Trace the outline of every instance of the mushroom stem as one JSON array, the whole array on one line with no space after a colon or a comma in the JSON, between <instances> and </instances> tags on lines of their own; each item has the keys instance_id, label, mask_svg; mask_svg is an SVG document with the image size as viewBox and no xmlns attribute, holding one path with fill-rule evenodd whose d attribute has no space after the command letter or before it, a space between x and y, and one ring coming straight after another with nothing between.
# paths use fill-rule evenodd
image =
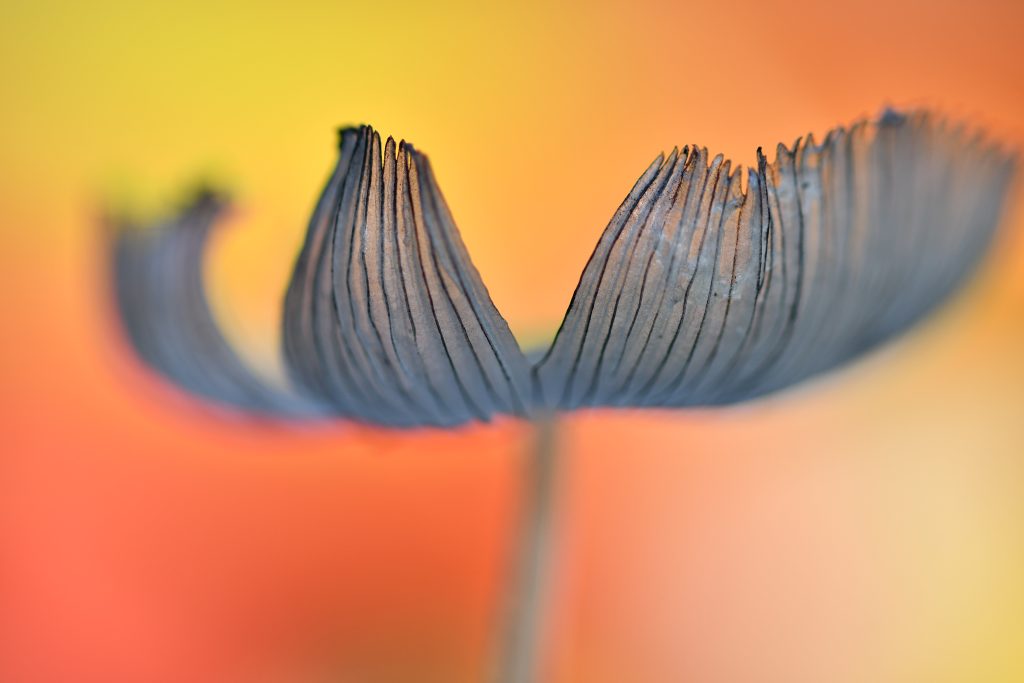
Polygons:
<instances>
[{"instance_id":1,"label":"mushroom stem","mask_svg":"<svg viewBox=\"0 0 1024 683\"><path fill-rule=\"evenodd\" d=\"M557 480L556 415L552 412L536 417L533 442L524 462L521 515L514 553L512 581L508 594L508 610L498 664L497 683L537 683L540 671L547 613L546 609L551 581Z\"/></svg>"}]
</instances>

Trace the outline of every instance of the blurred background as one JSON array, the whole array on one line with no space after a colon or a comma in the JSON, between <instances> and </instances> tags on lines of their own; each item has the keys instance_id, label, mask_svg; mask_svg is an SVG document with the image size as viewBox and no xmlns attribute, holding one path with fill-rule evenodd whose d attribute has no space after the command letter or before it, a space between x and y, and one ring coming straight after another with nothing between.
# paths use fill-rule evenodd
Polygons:
<instances>
[{"instance_id":1,"label":"blurred background","mask_svg":"<svg viewBox=\"0 0 1024 683\"><path fill-rule=\"evenodd\" d=\"M473 682L483 680L493 657L491 634L499 617L529 427L511 420L453 431L391 432L344 424L305 429L250 421L194 403L148 374L130 353L111 312L98 216L110 204L144 213L168 210L199 177L231 188L238 203L207 264L213 303L231 337L247 340L253 360L276 359L279 303L309 212L334 159L336 126L365 121L428 152L465 241L497 305L526 344L551 337L598 235L633 181L659 151L695 141L747 165L757 149L872 114L885 104L930 106L977 123L1014 148L1024 144L1024 5L1016 0L843 2L523 3L504 8L434 3L4 2L0 10L0 591L0 679L6 683L152 683ZM1003 233L983 271L950 305L907 337L853 367L769 400L719 412L584 412L564 419L558 541L544 671L554 683L1023 681L1024 658L1024 210L1015 198Z\"/></svg>"}]
</instances>

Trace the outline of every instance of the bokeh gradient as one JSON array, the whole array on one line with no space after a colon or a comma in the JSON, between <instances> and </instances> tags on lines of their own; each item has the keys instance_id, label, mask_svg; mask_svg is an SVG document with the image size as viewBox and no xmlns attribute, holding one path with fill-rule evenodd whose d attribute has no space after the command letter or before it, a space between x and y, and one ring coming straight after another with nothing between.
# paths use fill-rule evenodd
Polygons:
<instances>
[{"instance_id":1,"label":"bokeh gradient","mask_svg":"<svg viewBox=\"0 0 1024 683\"><path fill-rule=\"evenodd\" d=\"M517 471L530 428L511 420L449 432L391 433L350 424L299 428L253 422L195 404L148 374L131 355L113 320L99 220L106 205L145 213L166 209L197 178L222 182L236 193L237 209L210 256L209 273L216 311L257 362L275 362L280 301L308 213L333 160L336 126L363 122L416 143L430 158L473 258L499 308L524 343L550 338L599 233L637 176L660 150L695 142L749 164L756 148L843 123L887 105L929 105L980 124L1013 147L1024 144L1024 5L1017 0L730 3L370 3L72 2L7 0L0 9L0 307L0 680L9 683L469 682L482 680L490 661L517 502ZM546 670L554 683L1022 681L1024 672L1024 213L1015 199L1003 234L983 271L950 306L905 339L847 370L769 400L724 411L580 413L564 420L560 537Z\"/></svg>"}]
</instances>

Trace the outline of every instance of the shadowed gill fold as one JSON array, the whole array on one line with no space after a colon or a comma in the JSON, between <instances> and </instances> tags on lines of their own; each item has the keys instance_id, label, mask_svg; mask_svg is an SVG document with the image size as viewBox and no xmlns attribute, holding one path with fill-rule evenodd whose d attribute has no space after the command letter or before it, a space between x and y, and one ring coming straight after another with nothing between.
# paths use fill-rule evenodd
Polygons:
<instances>
[{"instance_id":1,"label":"shadowed gill fold","mask_svg":"<svg viewBox=\"0 0 1024 683\"><path fill-rule=\"evenodd\" d=\"M339 163L318 204L286 295L282 344L292 379L304 391L331 406L338 415L394 426L455 425L474 419L487 420L496 413L528 415L531 392L528 366L506 323L495 308L467 254L426 158L405 141L398 145L389 137L382 151L380 137L368 127L342 130Z\"/></svg>"}]
</instances>

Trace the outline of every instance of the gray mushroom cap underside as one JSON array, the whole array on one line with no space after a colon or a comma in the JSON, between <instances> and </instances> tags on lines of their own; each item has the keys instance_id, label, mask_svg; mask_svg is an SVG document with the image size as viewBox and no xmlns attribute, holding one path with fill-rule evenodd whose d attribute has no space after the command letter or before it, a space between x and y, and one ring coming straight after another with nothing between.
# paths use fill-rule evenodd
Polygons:
<instances>
[{"instance_id":1,"label":"gray mushroom cap underside","mask_svg":"<svg viewBox=\"0 0 1024 683\"><path fill-rule=\"evenodd\" d=\"M546 351L524 355L470 259L426 157L407 143L384 142L369 126L341 131L338 160L314 211L285 296L281 338L289 385L272 382L244 363L217 327L204 294L201 270L204 246L223 206L207 195L174 218L141 230L115 230L114 263L117 304L129 338L145 362L189 392L254 413L292 417L335 416L394 427L451 426L500 414L523 415L588 406L688 407L730 404L756 398L842 365L909 327L948 297L980 261L1000 221L1014 166L1012 157L977 133L925 112L887 112L877 119L830 131L819 145L812 136L778 147L771 162L758 150L757 167L744 169L693 145L659 156L640 177L605 229L584 271L554 341Z\"/></svg>"}]
</instances>

